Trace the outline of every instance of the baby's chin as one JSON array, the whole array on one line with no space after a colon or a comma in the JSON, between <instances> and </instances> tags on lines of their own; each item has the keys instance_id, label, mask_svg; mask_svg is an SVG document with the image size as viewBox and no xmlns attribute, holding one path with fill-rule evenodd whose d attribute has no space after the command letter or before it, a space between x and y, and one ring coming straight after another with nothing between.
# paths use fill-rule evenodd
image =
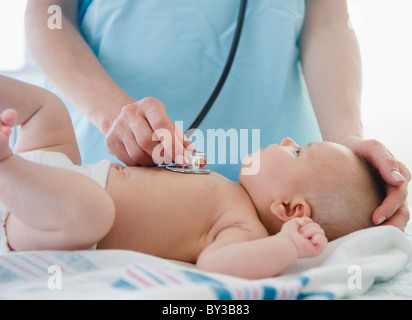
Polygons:
<instances>
[{"instance_id":1,"label":"baby's chin","mask_svg":"<svg viewBox=\"0 0 412 320\"><path fill-rule=\"evenodd\" d=\"M251 176L259 174L261 166L261 150L259 150L259 151L252 154L249 154L244 157L241 162L241 169L239 175L239 179L240 181L241 177L247 176Z\"/></svg>"}]
</instances>

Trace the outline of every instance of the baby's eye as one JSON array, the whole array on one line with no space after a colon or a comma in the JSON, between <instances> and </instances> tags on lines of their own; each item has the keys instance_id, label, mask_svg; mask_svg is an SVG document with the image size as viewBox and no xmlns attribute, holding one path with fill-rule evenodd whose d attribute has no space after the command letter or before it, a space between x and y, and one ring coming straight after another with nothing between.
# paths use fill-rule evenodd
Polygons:
<instances>
[{"instance_id":1,"label":"baby's eye","mask_svg":"<svg viewBox=\"0 0 412 320\"><path fill-rule=\"evenodd\" d=\"M295 150L296 154L299 156L302 150L303 149L299 149Z\"/></svg>"}]
</instances>

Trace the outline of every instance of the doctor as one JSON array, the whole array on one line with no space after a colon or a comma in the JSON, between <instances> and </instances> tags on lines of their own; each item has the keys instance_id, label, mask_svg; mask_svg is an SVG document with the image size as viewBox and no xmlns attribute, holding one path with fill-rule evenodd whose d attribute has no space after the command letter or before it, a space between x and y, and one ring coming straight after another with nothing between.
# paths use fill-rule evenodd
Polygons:
<instances>
[{"instance_id":1,"label":"doctor","mask_svg":"<svg viewBox=\"0 0 412 320\"><path fill-rule=\"evenodd\" d=\"M48 87L64 99L72 117L84 162L91 163L110 157L109 153L127 165L153 165L152 152L161 141L152 141L153 132L160 128L181 132L174 121L182 122L184 131L194 120L215 86L225 64L235 29L240 0L213 0L201 1L179 0L28 0L26 20L28 43L34 58L49 81ZM347 0L253 0L248 3L245 24L235 62L223 90L215 104L199 129L207 136L208 130L220 130L224 132L260 129L260 144L266 146L289 136L302 145L323 139L347 145L377 169L387 184L387 198L373 215L374 224L388 223L403 229L410 217L406 202L407 186L411 178L410 171L379 142L364 140L360 113L362 78L359 48L354 32L348 26ZM214 165L210 168L236 180L240 163L231 159L227 145L226 163ZM62 14L62 27L55 29L48 26L49 8L54 5L60 6ZM182 149L190 144L179 133L173 144ZM183 162L183 153L169 154L178 163ZM207 145L200 145L206 151Z\"/></svg>"}]
</instances>

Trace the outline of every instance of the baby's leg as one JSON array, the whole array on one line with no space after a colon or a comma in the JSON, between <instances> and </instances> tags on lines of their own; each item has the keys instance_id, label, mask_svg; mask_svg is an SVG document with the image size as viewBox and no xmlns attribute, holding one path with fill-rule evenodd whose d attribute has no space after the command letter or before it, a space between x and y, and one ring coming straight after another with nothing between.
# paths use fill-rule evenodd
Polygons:
<instances>
[{"instance_id":1,"label":"baby's leg","mask_svg":"<svg viewBox=\"0 0 412 320\"><path fill-rule=\"evenodd\" d=\"M14 151L18 153L40 149L64 153L76 164L81 164L80 154L78 148L70 116L61 100L51 92L35 86L13 79L0 75L0 113L10 108L15 109L18 113L14 125L21 125L18 136L17 144Z\"/></svg>"},{"instance_id":2,"label":"baby's leg","mask_svg":"<svg viewBox=\"0 0 412 320\"><path fill-rule=\"evenodd\" d=\"M6 110L0 116L0 200L10 211L6 226L7 235L10 247L17 251L44 250L78 250L90 247L104 237L113 225L115 212L113 201L103 188L92 180L75 172L43 165L27 161L12 153L8 145L8 138L11 132L11 125L16 122L17 113L12 110Z\"/></svg>"}]
</instances>

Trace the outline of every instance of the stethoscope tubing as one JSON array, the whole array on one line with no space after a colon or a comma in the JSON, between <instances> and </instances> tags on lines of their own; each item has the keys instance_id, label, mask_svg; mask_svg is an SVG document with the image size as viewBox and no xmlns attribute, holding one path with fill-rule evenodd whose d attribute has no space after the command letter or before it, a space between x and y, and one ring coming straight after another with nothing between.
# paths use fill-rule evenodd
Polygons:
<instances>
[{"instance_id":1,"label":"stethoscope tubing","mask_svg":"<svg viewBox=\"0 0 412 320\"><path fill-rule=\"evenodd\" d=\"M224 69L220 78L210 97L201 111L190 127L186 130L185 134L187 138L190 138L194 131L194 130L198 128L205 118L211 109L220 93L226 81L232 67L238 48L241 36L243 29L245 19L247 6L247 0L241 0L237 24L233 41Z\"/></svg>"}]
</instances>

